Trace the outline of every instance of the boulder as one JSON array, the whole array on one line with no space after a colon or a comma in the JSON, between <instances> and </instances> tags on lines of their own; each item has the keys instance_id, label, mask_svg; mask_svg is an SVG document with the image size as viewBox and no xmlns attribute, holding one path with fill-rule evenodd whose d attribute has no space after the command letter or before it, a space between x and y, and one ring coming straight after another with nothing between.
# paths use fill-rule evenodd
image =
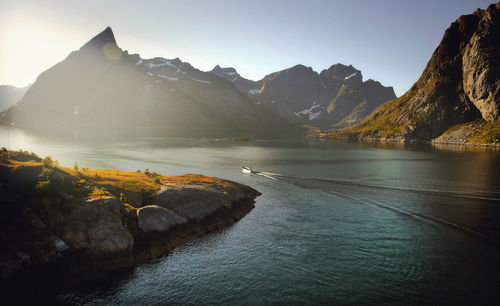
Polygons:
<instances>
[{"instance_id":1,"label":"boulder","mask_svg":"<svg viewBox=\"0 0 500 306\"><path fill-rule=\"evenodd\" d=\"M226 208L228 209L232 207L232 203L247 197L244 191L235 185L230 185L224 186L220 185L174 184L169 184L161 187L156 196L156 203L157 205L168 209L190 220L194 220L199 221L207 217L221 208Z\"/></svg>"},{"instance_id":2,"label":"boulder","mask_svg":"<svg viewBox=\"0 0 500 306\"><path fill-rule=\"evenodd\" d=\"M68 246L73 249L91 255L110 255L131 252L133 247L134 241L132 236L122 223L120 208L121 204L117 198L113 197L107 197L98 199L90 199L83 202L73 202L65 207L65 209L52 212L57 216L51 217L51 222L54 226L57 233Z\"/></svg>"},{"instance_id":3,"label":"boulder","mask_svg":"<svg viewBox=\"0 0 500 306\"><path fill-rule=\"evenodd\" d=\"M173 226L186 223L188 221L185 217L180 216L168 209L155 205L149 205L141 208L137 210L137 214L138 226L145 232L161 232L169 230Z\"/></svg>"}]
</instances>

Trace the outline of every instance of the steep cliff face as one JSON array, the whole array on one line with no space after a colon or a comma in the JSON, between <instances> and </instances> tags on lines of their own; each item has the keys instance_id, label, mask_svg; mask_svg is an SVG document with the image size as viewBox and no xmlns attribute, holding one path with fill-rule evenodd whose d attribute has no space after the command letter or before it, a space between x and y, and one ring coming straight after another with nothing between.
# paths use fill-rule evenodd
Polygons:
<instances>
[{"instance_id":1,"label":"steep cliff face","mask_svg":"<svg viewBox=\"0 0 500 306\"><path fill-rule=\"evenodd\" d=\"M375 81L371 80L363 81L361 72L353 67L340 64L336 64L318 74L309 67L299 65L270 74L261 80L262 86L258 92L254 92L251 97L259 107L282 118L287 122L297 124L309 124L324 127L335 125L340 127L354 124L365 118L376 107L389 100L396 98L392 87L386 87Z\"/></svg>"},{"instance_id":2,"label":"steep cliff face","mask_svg":"<svg viewBox=\"0 0 500 306\"><path fill-rule=\"evenodd\" d=\"M478 120L493 122L498 119L500 99L499 93L500 87L500 4L494 4L489 6L487 10L478 10L470 15L462 16L452 23L445 33L440 44L434 52L419 80L402 97L379 106L364 122L344 132L357 135L361 139L429 140L440 135L453 125Z\"/></svg>"}]
</instances>

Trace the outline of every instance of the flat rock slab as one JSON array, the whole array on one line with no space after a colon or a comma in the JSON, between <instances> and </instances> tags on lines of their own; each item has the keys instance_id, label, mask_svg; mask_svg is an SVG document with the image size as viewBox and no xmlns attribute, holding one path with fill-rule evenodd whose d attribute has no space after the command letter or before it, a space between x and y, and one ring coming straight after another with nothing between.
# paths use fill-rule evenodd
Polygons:
<instances>
[{"instance_id":1,"label":"flat rock slab","mask_svg":"<svg viewBox=\"0 0 500 306\"><path fill-rule=\"evenodd\" d=\"M156 203L157 205L168 209L190 220L201 220L213 213L221 208L232 208L232 202L234 202L247 197L246 191L235 184L229 184L225 185L213 184L200 185L196 184L168 184L161 187L156 196Z\"/></svg>"},{"instance_id":2,"label":"flat rock slab","mask_svg":"<svg viewBox=\"0 0 500 306\"><path fill-rule=\"evenodd\" d=\"M187 223L187 219L163 207L155 205L149 205L141 208L137 210L138 226L145 232L161 232L166 231L172 227L176 225Z\"/></svg>"}]
</instances>

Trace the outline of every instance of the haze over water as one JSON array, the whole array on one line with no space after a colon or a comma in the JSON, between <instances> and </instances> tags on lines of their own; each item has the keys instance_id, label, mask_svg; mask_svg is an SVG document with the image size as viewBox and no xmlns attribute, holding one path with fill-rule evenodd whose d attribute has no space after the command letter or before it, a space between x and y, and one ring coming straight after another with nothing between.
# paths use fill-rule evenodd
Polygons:
<instances>
[{"instance_id":1,"label":"haze over water","mask_svg":"<svg viewBox=\"0 0 500 306\"><path fill-rule=\"evenodd\" d=\"M262 193L251 212L236 224L221 231L196 239L158 260L138 267L125 278L107 285L63 294L56 297L58 302L101 304L162 303L216 304L225 303L305 303L366 304L479 303L492 302L500 281L496 271L500 269L500 153L488 151L454 151L438 150L429 146L402 146L332 143L304 140L235 142L219 140L179 139L138 139L134 141L88 145L76 141L64 143L1 127L0 138L8 140L9 149L22 149L57 158L63 166L72 166L75 161L81 166L96 168L114 168L133 171L147 168L166 175L198 173L229 179L250 185ZM254 169L268 172L275 179L239 173L242 165L251 165Z\"/></svg>"}]
</instances>

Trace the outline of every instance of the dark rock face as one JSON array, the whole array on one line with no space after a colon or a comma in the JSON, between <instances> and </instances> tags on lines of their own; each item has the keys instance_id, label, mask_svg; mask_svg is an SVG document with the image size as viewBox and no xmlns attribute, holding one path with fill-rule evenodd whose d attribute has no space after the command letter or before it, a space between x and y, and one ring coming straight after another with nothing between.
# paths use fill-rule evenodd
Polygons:
<instances>
[{"instance_id":1,"label":"dark rock face","mask_svg":"<svg viewBox=\"0 0 500 306\"><path fill-rule=\"evenodd\" d=\"M347 126L357 123L382 103L396 98L392 87L384 87L380 83L370 80L363 82L361 72L353 67L340 64L336 64L318 74L309 67L300 65L268 75L261 81L262 85L259 91L250 96L259 107L282 118L289 123L298 124L309 124L324 127L328 127L333 124L340 126Z\"/></svg>"},{"instance_id":2,"label":"dark rock face","mask_svg":"<svg viewBox=\"0 0 500 306\"><path fill-rule=\"evenodd\" d=\"M80 50L92 49L101 51L107 43L108 44L112 44L116 45L116 41L114 35L111 28L108 26L106 29L99 34L93 38L83 46L82 46Z\"/></svg>"},{"instance_id":3,"label":"dark rock face","mask_svg":"<svg viewBox=\"0 0 500 306\"><path fill-rule=\"evenodd\" d=\"M85 201L77 200L66 202L62 205L62 208L58 213L51 207L58 204L52 201L45 201L41 204L45 221L56 233L72 250L89 256L102 257L112 254L128 254L128 256L123 256L120 261L130 261L124 266L130 266L132 262L133 237L122 223L121 212L121 204L116 197L107 197L109 198L91 199Z\"/></svg>"},{"instance_id":4,"label":"dark rock face","mask_svg":"<svg viewBox=\"0 0 500 306\"><path fill-rule=\"evenodd\" d=\"M385 104L380 107L368 118L358 126L348 132L358 133L361 139L380 138L391 138L405 140L428 140L441 135L448 127L458 124L480 119L491 122L497 120L500 101L499 91L500 85L500 4L493 4L486 10L478 10L471 15L461 16L447 29L440 44L434 52L424 71L419 79L408 92L397 100Z\"/></svg>"}]
</instances>

